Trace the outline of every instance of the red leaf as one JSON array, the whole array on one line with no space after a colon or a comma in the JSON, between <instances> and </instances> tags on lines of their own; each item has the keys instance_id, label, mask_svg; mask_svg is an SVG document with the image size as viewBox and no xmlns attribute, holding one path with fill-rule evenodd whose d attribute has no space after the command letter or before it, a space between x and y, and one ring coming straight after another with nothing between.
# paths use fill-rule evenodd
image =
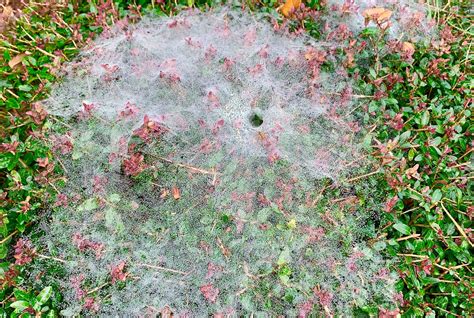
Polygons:
<instances>
[{"instance_id":1,"label":"red leaf","mask_svg":"<svg viewBox=\"0 0 474 318\"><path fill-rule=\"evenodd\" d=\"M112 284L113 284L117 281L125 281L128 275L128 273L124 273L123 271L125 267L126 264L125 261L121 261L119 264L111 266L111 272Z\"/></svg>"}]
</instances>

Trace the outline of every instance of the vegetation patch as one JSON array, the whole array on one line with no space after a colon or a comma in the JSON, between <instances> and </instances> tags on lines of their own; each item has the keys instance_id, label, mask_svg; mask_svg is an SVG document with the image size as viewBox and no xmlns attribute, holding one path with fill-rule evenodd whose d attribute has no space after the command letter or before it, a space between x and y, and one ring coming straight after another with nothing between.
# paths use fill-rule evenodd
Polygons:
<instances>
[{"instance_id":1,"label":"vegetation patch","mask_svg":"<svg viewBox=\"0 0 474 318\"><path fill-rule=\"evenodd\" d=\"M220 12L212 1L146 2L133 4L89 1L67 6L53 3L28 3L2 36L2 55L0 158L1 204L0 263L1 305L5 316L117 313L116 303L122 303L120 312L160 315L187 313L232 315L255 313L298 315L331 315L428 316L468 317L472 311L472 124L471 22L463 2L439 7L408 2L369 4L363 2L275 1L244 1L236 9L253 10L258 23L232 16L228 20L236 40L251 43L239 56L232 47L221 50L212 38L223 29L210 28L190 37L185 14L169 20L142 18L145 12L171 16L188 7ZM181 32L189 59L171 61L176 52L151 48L146 33L133 32L154 21L168 22L163 32ZM139 70L133 64L146 64L142 78L114 95L109 87L118 87ZM205 63L197 78L214 78L217 69L225 79L192 83L186 81L197 76L192 59ZM272 24L278 37L266 48L261 31ZM147 290L149 298L123 302L127 295ZM47 103L42 103L59 75L66 90L55 88ZM302 33L308 34L295 52L285 51L286 43L297 43ZM206 23L197 12L186 13L193 24ZM172 99L174 105L154 107L140 101L149 99L159 104ZM154 64L151 57L168 55L171 60ZM129 52L116 63L109 63L118 52ZM203 127L185 124L199 119L204 116ZM102 31L107 40L89 41ZM168 116L175 105L181 105L178 115ZM72 59L84 45L88 48L77 59ZM240 20L249 29L243 30L235 28ZM248 98L232 99L231 91ZM76 76L88 81L68 82ZM291 105L282 112L278 103ZM193 303L181 301L189 294ZM64 95L70 89L78 93Z\"/></svg>"}]
</instances>

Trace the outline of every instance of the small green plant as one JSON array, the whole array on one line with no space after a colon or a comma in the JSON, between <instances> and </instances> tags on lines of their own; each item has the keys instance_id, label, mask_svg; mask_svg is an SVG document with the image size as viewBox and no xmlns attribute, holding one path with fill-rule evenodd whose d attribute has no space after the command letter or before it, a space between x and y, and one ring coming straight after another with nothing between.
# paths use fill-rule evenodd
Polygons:
<instances>
[{"instance_id":1,"label":"small green plant","mask_svg":"<svg viewBox=\"0 0 474 318\"><path fill-rule=\"evenodd\" d=\"M48 317L55 317L56 313L54 309L50 308L50 299L53 294L53 290L51 286L47 286L42 290L35 296L30 293L27 293L19 289L15 289L13 292L16 300L9 305L13 310L9 317L23 317L25 313L35 316Z\"/></svg>"}]
</instances>

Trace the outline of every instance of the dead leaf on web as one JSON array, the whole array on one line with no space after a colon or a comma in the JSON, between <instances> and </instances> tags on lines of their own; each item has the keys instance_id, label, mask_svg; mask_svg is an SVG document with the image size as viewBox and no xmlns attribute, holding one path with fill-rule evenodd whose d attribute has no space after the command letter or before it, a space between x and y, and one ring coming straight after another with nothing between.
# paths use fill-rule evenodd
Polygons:
<instances>
[{"instance_id":1,"label":"dead leaf on web","mask_svg":"<svg viewBox=\"0 0 474 318\"><path fill-rule=\"evenodd\" d=\"M165 197L168 195L169 191L166 189L162 189L160 196L161 199L167 198Z\"/></svg>"},{"instance_id":2,"label":"dead leaf on web","mask_svg":"<svg viewBox=\"0 0 474 318\"><path fill-rule=\"evenodd\" d=\"M364 10L362 14L365 19L365 23L366 25L369 21L373 21L376 22L380 24L389 20L392 14L392 11L384 8L378 7L377 8L373 8Z\"/></svg>"},{"instance_id":3,"label":"dead leaf on web","mask_svg":"<svg viewBox=\"0 0 474 318\"><path fill-rule=\"evenodd\" d=\"M301 0L286 0L286 1L281 8L281 13L286 17L287 17L297 9L299 8L301 4Z\"/></svg>"},{"instance_id":4,"label":"dead leaf on web","mask_svg":"<svg viewBox=\"0 0 474 318\"><path fill-rule=\"evenodd\" d=\"M402 51L406 53L413 54L415 50L415 48L413 44L409 42L403 42L402 47Z\"/></svg>"},{"instance_id":5,"label":"dead leaf on web","mask_svg":"<svg viewBox=\"0 0 474 318\"><path fill-rule=\"evenodd\" d=\"M172 194L174 199L176 200L180 199L180 192L179 188L175 187L173 187L172 190Z\"/></svg>"},{"instance_id":6,"label":"dead leaf on web","mask_svg":"<svg viewBox=\"0 0 474 318\"><path fill-rule=\"evenodd\" d=\"M169 306L167 305L166 305L160 310L161 316L161 317L166 318L173 318L173 313Z\"/></svg>"},{"instance_id":7,"label":"dead leaf on web","mask_svg":"<svg viewBox=\"0 0 474 318\"><path fill-rule=\"evenodd\" d=\"M8 66L13 69L15 66L22 62L23 58L27 55L24 53L20 53L22 54L17 55L11 59L8 63Z\"/></svg>"}]
</instances>

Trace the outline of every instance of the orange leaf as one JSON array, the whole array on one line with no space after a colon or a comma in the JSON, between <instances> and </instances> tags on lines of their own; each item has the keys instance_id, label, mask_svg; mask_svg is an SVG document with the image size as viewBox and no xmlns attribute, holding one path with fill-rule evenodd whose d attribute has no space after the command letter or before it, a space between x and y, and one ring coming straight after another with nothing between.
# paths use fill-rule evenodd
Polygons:
<instances>
[{"instance_id":1,"label":"orange leaf","mask_svg":"<svg viewBox=\"0 0 474 318\"><path fill-rule=\"evenodd\" d=\"M402 51L406 53L410 53L412 54L415 50L415 48L413 44L409 42L403 42L402 47Z\"/></svg>"},{"instance_id":2,"label":"orange leaf","mask_svg":"<svg viewBox=\"0 0 474 318\"><path fill-rule=\"evenodd\" d=\"M174 199L176 200L180 199L180 192L179 188L175 187L173 187L172 190L172 194Z\"/></svg>"},{"instance_id":3,"label":"orange leaf","mask_svg":"<svg viewBox=\"0 0 474 318\"><path fill-rule=\"evenodd\" d=\"M281 6L281 11L283 15L287 17L295 10L299 8L301 4L301 0L286 0L286 1L282 7Z\"/></svg>"},{"instance_id":4,"label":"orange leaf","mask_svg":"<svg viewBox=\"0 0 474 318\"><path fill-rule=\"evenodd\" d=\"M392 13L393 12L389 10L384 8L378 7L377 8L373 8L364 10L362 14L365 19L366 19L366 23L370 20L375 21L373 22L381 23L386 21L391 17Z\"/></svg>"}]
</instances>

